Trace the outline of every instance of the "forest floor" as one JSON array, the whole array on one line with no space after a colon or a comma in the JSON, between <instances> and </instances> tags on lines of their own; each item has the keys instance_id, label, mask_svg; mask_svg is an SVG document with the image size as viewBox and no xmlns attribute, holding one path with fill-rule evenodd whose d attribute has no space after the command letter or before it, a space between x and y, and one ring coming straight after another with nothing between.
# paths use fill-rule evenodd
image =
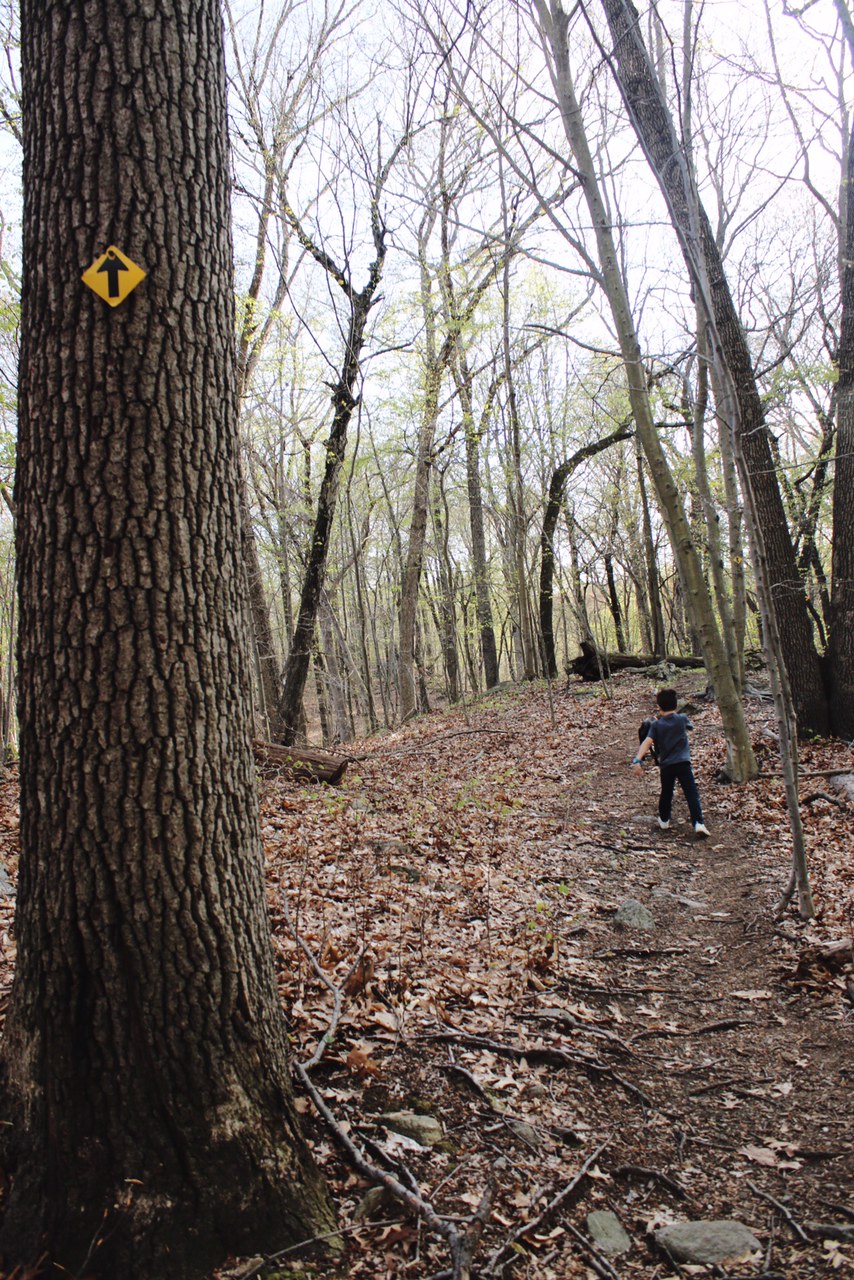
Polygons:
<instances>
[{"instance_id":1,"label":"forest floor","mask_svg":"<svg viewBox=\"0 0 854 1280\"><path fill-rule=\"evenodd\" d=\"M697 840L678 791L671 831L656 828L657 772L635 779L628 768L641 720L652 713L655 685L641 674L615 679L610 699L597 687L501 689L466 709L421 718L402 730L353 745L354 760L339 787L308 786L273 774L263 779L262 820L278 969L298 1061L318 1058L309 1075L330 1114L322 1120L299 1080L296 1085L312 1144L333 1191L347 1259L338 1270L300 1260L300 1253L236 1261L221 1277L342 1275L359 1280L411 1277L643 1278L703 1275L795 1278L854 1275L854 1009L845 983L852 964L822 963L822 947L851 939L854 811L818 775L804 779L802 795L817 919L805 925L791 908L777 921L775 908L789 875L790 847L782 785L771 775L739 788L716 780L725 752L717 710L699 700L702 676L681 673L674 684L694 710L693 755L711 838ZM652 1234L666 1223L733 1218L754 1232L760 1251L716 1265L674 1261ZM456 1232L457 1271L448 1244L354 1161L348 1145L439 1214L445 1234ZM854 765L844 743L805 745L801 765L806 774ZM772 712L756 699L750 712L764 771L775 772ZM614 1213L627 1235L621 1253L608 1253L590 1213ZM630 897L649 908L652 928L618 927L615 912ZM14 834L14 779L0 796L0 857ZM437 1122L415 1142L399 1113ZM8 957L11 922L7 905L0 926ZM470 1274L458 1261L469 1250Z\"/></svg>"}]
</instances>

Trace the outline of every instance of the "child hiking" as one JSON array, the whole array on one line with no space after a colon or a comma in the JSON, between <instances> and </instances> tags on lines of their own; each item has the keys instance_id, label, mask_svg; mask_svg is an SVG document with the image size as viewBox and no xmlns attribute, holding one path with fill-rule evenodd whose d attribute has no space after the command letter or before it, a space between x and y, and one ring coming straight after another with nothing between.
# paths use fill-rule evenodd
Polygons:
<instances>
[{"instance_id":1,"label":"child hiking","mask_svg":"<svg viewBox=\"0 0 854 1280\"><path fill-rule=\"evenodd\" d=\"M674 689L663 689L658 692L656 700L661 715L649 724L648 732L631 763L633 773L638 777L643 776L642 761L650 751L654 751L658 759L661 787L658 805L658 825L661 830L669 829L675 784L678 779L688 805L691 820L696 836L704 838L710 834L704 823L699 792L692 768L687 732L693 725L687 716L677 712L677 695Z\"/></svg>"}]
</instances>

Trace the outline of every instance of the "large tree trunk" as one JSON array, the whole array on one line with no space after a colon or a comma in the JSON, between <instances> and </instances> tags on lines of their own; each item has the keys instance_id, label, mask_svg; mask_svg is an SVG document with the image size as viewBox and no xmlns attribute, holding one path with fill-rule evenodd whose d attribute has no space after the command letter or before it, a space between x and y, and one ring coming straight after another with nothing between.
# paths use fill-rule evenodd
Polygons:
<instances>
[{"instance_id":1,"label":"large tree trunk","mask_svg":"<svg viewBox=\"0 0 854 1280\"><path fill-rule=\"evenodd\" d=\"M21 861L16 928L19 954L2 1055L3 1168L12 1176L0 1236L5 1269L25 1271L45 1254L67 1274L126 1280L201 1278L230 1253L267 1252L332 1228L331 1212L297 1125L289 1080L286 1034L271 957L248 711L247 606L241 547L225 93L220 7L214 0L49 5L26 0L21 8L24 115L24 274L17 499L20 589ZM149 274L115 310L80 283L79 273L113 241Z\"/></svg>"}]
</instances>

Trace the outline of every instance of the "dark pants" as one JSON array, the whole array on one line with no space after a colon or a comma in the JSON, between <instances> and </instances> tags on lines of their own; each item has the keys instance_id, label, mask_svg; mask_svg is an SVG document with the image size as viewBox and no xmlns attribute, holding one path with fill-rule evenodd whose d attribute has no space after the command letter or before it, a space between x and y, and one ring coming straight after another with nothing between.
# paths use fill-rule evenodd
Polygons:
<instances>
[{"instance_id":1,"label":"dark pants","mask_svg":"<svg viewBox=\"0 0 854 1280\"><path fill-rule=\"evenodd\" d=\"M703 823L703 817L699 793L690 762L684 761L676 764L661 766L660 771L661 790L659 800L659 815L662 821L670 820L675 783L678 779L687 802L692 824Z\"/></svg>"}]
</instances>

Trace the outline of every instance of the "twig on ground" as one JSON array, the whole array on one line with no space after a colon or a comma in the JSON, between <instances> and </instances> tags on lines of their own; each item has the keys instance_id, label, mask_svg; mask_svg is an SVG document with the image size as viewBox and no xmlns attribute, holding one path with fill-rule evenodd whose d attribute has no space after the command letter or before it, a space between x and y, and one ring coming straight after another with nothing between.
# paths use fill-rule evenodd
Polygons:
<instances>
[{"instance_id":1,"label":"twig on ground","mask_svg":"<svg viewBox=\"0 0 854 1280\"><path fill-rule=\"evenodd\" d=\"M329 1026L319 1041L313 1055L304 1064L308 1070L319 1064L328 1046L335 1039L342 1011L342 992L347 982L362 961L364 954L364 947L360 952L356 960L348 972L342 985L338 986L324 973L317 957L298 932L291 916L286 893L282 888L279 895L284 917L294 939L303 952L316 975L333 996L333 1008Z\"/></svg>"},{"instance_id":2,"label":"twig on ground","mask_svg":"<svg viewBox=\"0 0 854 1280\"><path fill-rule=\"evenodd\" d=\"M798 1239L805 1243L810 1243L811 1238L797 1222L789 1209L782 1203L770 1194L761 1189L751 1180L747 1179L746 1184L755 1194L769 1203L779 1212L791 1228Z\"/></svg>"},{"instance_id":3,"label":"twig on ground","mask_svg":"<svg viewBox=\"0 0 854 1280\"><path fill-rule=\"evenodd\" d=\"M513 1231L490 1257L484 1269L484 1276L494 1276L503 1259L523 1237L541 1228L544 1223L568 1203L584 1181L588 1177L589 1171L604 1149L609 1145L610 1139L606 1139L586 1160L564 1189L549 1202L537 1217Z\"/></svg>"},{"instance_id":4,"label":"twig on ground","mask_svg":"<svg viewBox=\"0 0 854 1280\"><path fill-rule=\"evenodd\" d=\"M610 1030L590 1025L561 1010L551 1010L533 1011L524 1015L533 1020L556 1023L579 1032L604 1039L614 1044L630 1056L635 1056L631 1045Z\"/></svg>"},{"instance_id":5,"label":"twig on ground","mask_svg":"<svg viewBox=\"0 0 854 1280\"><path fill-rule=\"evenodd\" d=\"M808 1230L821 1238L850 1243L854 1242L854 1226L843 1226L836 1224L825 1224L810 1222L807 1225Z\"/></svg>"},{"instance_id":6,"label":"twig on ground","mask_svg":"<svg viewBox=\"0 0 854 1280\"><path fill-rule=\"evenodd\" d=\"M324 1101L302 1064L294 1062L294 1069L320 1115L356 1170L370 1182L383 1186L397 1199L423 1220L432 1231L446 1241L454 1254L459 1248L462 1239L455 1228L437 1214L433 1206L420 1195L407 1188L396 1178L373 1165L365 1158L346 1133Z\"/></svg>"},{"instance_id":7,"label":"twig on ground","mask_svg":"<svg viewBox=\"0 0 854 1280\"><path fill-rule=\"evenodd\" d=\"M826 792L820 790L800 798L800 805L809 805L819 800L823 800L836 806L844 810L848 807L845 801L838 797L829 796Z\"/></svg>"},{"instance_id":8,"label":"twig on ground","mask_svg":"<svg viewBox=\"0 0 854 1280\"><path fill-rule=\"evenodd\" d=\"M619 1280L619 1275L604 1255L595 1249L589 1239L577 1228L572 1224L568 1222L564 1224L564 1228L581 1246L591 1269L604 1280Z\"/></svg>"},{"instance_id":9,"label":"twig on ground","mask_svg":"<svg viewBox=\"0 0 854 1280\"><path fill-rule=\"evenodd\" d=\"M528 1062L580 1068L596 1079L608 1079L617 1084L649 1110L660 1110L642 1090L621 1076L605 1064L581 1054L572 1054L559 1048L510 1046L486 1037L473 1035L459 1030L451 1032L432 1032L423 1037L429 1040L443 1042L455 1042L473 1047L486 1049L501 1056L517 1059L525 1058Z\"/></svg>"},{"instance_id":10,"label":"twig on ground","mask_svg":"<svg viewBox=\"0 0 854 1280\"><path fill-rule=\"evenodd\" d=\"M737 1085L757 1083L756 1077L728 1077L728 1078L709 1084L693 1090L689 1091L688 1096L692 1098L697 1097L723 1089L730 1088Z\"/></svg>"},{"instance_id":11,"label":"twig on ground","mask_svg":"<svg viewBox=\"0 0 854 1280\"><path fill-rule=\"evenodd\" d=\"M304 1249L341 1237L358 1234L369 1227L374 1229L396 1225L402 1220L399 1218L373 1220L369 1223L361 1222L310 1238L263 1257L263 1259L247 1271L240 1274L240 1280L256 1280L268 1266Z\"/></svg>"},{"instance_id":12,"label":"twig on ground","mask_svg":"<svg viewBox=\"0 0 854 1280\"><path fill-rule=\"evenodd\" d=\"M716 1022L682 1030L670 1030L663 1028L649 1029L638 1033L632 1037L632 1044L642 1039L660 1036L669 1037L689 1037L734 1029L744 1026L752 1025L750 1021L745 1019L725 1019Z\"/></svg>"},{"instance_id":13,"label":"twig on ground","mask_svg":"<svg viewBox=\"0 0 854 1280\"><path fill-rule=\"evenodd\" d=\"M654 1168L638 1165L629 1164L619 1166L612 1171L615 1177L628 1177L637 1176L652 1179L658 1182L678 1198L685 1199L690 1199L689 1193L677 1180Z\"/></svg>"}]
</instances>

